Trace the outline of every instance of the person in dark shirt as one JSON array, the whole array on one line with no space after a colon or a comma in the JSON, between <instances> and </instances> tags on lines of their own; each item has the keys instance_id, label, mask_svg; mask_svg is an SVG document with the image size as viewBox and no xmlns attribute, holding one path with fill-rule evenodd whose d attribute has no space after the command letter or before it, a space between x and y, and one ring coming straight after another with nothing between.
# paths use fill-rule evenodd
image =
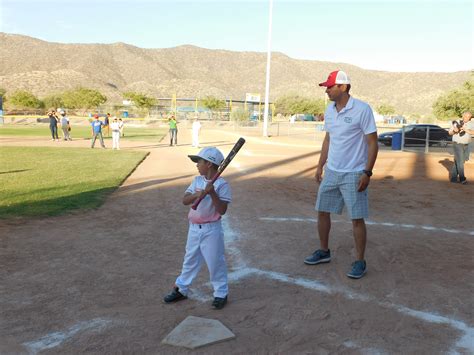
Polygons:
<instances>
[{"instance_id":1,"label":"person in dark shirt","mask_svg":"<svg viewBox=\"0 0 474 355\"><path fill-rule=\"evenodd\" d=\"M50 121L49 126L51 132L52 138L51 140L54 141L59 141L58 132L58 118L56 114L55 110L50 110L47 114L49 118Z\"/></svg>"},{"instance_id":2,"label":"person in dark shirt","mask_svg":"<svg viewBox=\"0 0 474 355\"><path fill-rule=\"evenodd\" d=\"M110 132L111 114L109 113L108 112L104 120L104 132L108 138L110 136Z\"/></svg>"}]
</instances>

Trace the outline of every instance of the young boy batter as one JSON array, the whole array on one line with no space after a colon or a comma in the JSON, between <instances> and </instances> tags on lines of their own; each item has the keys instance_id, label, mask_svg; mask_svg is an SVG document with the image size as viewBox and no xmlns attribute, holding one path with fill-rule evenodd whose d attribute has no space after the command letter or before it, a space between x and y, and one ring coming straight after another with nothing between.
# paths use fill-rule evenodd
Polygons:
<instances>
[{"instance_id":1,"label":"young boy batter","mask_svg":"<svg viewBox=\"0 0 474 355\"><path fill-rule=\"evenodd\" d=\"M216 309L222 309L227 302L228 287L227 280L227 268L224 253L224 247L223 232L220 217L226 213L227 207L231 200L231 189L227 182L219 177L213 184L210 182L224 158L223 154L216 147L205 147L196 155L189 155L190 160L197 163L199 175L195 177L191 184L186 190L183 199L183 205L192 205L200 196L205 194L204 198L199 205L196 210L190 209L188 216L189 226L185 255L181 275L176 279L175 286L171 293L164 297L164 303L170 303L186 299L189 287L199 271L203 260L205 261L209 270L211 283L214 289L214 299L212 306Z\"/></svg>"}]
</instances>

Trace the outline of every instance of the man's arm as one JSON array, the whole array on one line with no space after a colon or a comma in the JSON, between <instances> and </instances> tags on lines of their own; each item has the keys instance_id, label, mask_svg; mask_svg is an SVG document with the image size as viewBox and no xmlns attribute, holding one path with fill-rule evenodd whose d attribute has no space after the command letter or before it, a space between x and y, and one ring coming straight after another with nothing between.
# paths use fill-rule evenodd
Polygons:
<instances>
[{"instance_id":1,"label":"man's arm","mask_svg":"<svg viewBox=\"0 0 474 355\"><path fill-rule=\"evenodd\" d=\"M319 160L315 175L315 177L318 182L322 182L322 171L325 164L327 160L328 156L329 145L330 141L330 137L328 132L327 131L322 145L322 146Z\"/></svg>"},{"instance_id":2,"label":"man's arm","mask_svg":"<svg viewBox=\"0 0 474 355\"><path fill-rule=\"evenodd\" d=\"M450 126L452 127L448 130L448 134L451 136L452 136L457 133L459 133L459 130L453 125Z\"/></svg>"},{"instance_id":3,"label":"man's arm","mask_svg":"<svg viewBox=\"0 0 474 355\"><path fill-rule=\"evenodd\" d=\"M474 135L474 124L470 123L472 122L472 120L468 122L469 123L464 124L463 129L466 133L470 134L471 136Z\"/></svg>"},{"instance_id":4,"label":"man's arm","mask_svg":"<svg viewBox=\"0 0 474 355\"><path fill-rule=\"evenodd\" d=\"M366 136L368 147L368 158L365 170L372 171L375 164L378 153L378 145L377 134L378 133L374 132L367 135ZM364 173L360 178L359 182L358 191L360 192L365 190L368 186L370 181L370 177Z\"/></svg>"}]
</instances>

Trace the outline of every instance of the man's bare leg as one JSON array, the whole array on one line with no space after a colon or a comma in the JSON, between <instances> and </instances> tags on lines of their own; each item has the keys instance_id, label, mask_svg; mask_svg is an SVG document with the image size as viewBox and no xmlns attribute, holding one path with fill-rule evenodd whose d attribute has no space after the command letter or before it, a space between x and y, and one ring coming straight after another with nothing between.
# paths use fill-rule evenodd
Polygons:
<instances>
[{"instance_id":1,"label":"man's bare leg","mask_svg":"<svg viewBox=\"0 0 474 355\"><path fill-rule=\"evenodd\" d=\"M320 246L322 250L327 251L329 248L328 244L329 240L329 234L331 227L331 222L330 213L326 212L323 212L319 211L318 214L318 230L320 241Z\"/></svg>"},{"instance_id":2,"label":"man's bare leg","mask_svg":"<svg viewBox=\"0 0 474 355\"><path fill-rule=\"evenodd\" d=\"M364 260L364 256L365 252L367 236L366 227L364 219L356 219L352 220L353 229L353 233L355 244L357 260Z\"/></svg>"}]
</instances>

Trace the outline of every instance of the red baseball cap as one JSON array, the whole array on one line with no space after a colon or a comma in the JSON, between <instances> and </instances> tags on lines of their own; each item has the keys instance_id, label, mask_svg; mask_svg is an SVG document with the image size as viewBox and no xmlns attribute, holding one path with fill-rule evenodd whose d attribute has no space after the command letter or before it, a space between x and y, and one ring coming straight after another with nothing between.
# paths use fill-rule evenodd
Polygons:
<instances>
[{"instance_id":1,"label":"red baseball cap","mask_svg":"<svg viewBox=\"0 0 474 355\"><path fill-rule=\"evenodd\" d=\"M344 71L338 70L330 73L326 81L321 83L319 83L319 86L329 87L333 86L337 84L350 84L351 82L349 77Z\"/></svg>"}]
</instances>

